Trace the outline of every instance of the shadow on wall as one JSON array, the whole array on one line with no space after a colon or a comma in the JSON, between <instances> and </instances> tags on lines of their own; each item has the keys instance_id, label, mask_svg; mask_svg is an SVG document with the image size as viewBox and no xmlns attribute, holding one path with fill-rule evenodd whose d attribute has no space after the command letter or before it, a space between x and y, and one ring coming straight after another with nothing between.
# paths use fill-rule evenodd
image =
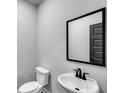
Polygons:
<instances>
[{"instance_id":1,"label":"shadow on wall","mask_svg":"<svg viewBox=\"0 0 124 93\"><path fill-rule=\"evenodd\" d=\"M104 93L103 89L102 89L100 85L100 93Z\"/></svg>"},{"instance_id":2,"label":"shadow on wall","mask_svg":"<svg viewBox=\"0 0 124 93\"><path fill-rule=\"evenodd\" d=\"M18 82L17 83L18 87L17 85L17 90L19 87L20 86L24 83L25 83L24 78L20 76L18 76L17 79Z\"/></svg>"},{"instance_id":3,"label":"shadow on wall","mask_svg":"<svg viewBox=\"0 0 124 93\"><path fill-rule=\"evenodd\" d=\"M49 76L48 85L45 87L48 92L49 93L51 93L52 90L51 85L52 87L51 83L52 79L51 81L51 73Z\"/></svg>"}]
</instances>

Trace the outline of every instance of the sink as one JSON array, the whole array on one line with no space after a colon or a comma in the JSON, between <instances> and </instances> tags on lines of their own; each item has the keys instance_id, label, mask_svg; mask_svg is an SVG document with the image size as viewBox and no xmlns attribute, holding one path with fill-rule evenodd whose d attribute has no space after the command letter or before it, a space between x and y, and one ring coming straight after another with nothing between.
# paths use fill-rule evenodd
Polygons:
<instances>
[{"instance_id":1,"label":"sink","mask_svg":"<svg viewBox=\"0 0 124 93\"><path fill-rule=\"evenodd\" d=\"M99 93L99 91L100 89L98 84L96 80L95 80L91 78L87 77L86 76L87 80L85 80L75 77L75 73L65 73L63 74L58 77L58 81L61 86L69 92L72 93Z\"/></svg>"}]
</instances>

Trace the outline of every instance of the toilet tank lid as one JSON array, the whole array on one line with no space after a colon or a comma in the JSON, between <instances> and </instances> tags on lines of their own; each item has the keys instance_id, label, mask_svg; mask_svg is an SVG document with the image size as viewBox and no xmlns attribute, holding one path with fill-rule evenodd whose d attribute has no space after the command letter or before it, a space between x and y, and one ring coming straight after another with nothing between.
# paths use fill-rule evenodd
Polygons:
<instances>
[{"instance_id":1,"label":"toilet tank lid","mask_svg":"<svg viewBox=\"0 0 124 93\"><path fill-rule=\"evenodd\" d=\"M46 69L41 67L36 67L36 69L35 67L36 71L43 73L49 73L49 70Z\"/></svg>"}]
</instances>

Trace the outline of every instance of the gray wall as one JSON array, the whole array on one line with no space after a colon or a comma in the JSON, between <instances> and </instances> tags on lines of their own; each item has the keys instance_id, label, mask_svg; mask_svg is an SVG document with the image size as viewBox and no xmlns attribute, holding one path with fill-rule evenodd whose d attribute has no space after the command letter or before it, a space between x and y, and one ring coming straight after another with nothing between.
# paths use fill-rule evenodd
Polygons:
<instances>
[{"instance_id":1,"label":"gray wall","mask_svg":"<svg viewBox=\"0 0 124 93\"><path fill-rule=\"evenodd\" d=\"M81 65L80 63L68 62L66 59L66 21L70 19L74 18L89 12L103 7L106 6L106 0L44 0L44 2L39 6L38 13L38 65L40 65L50 70L51 72L51 78L47 89L53 93L65 93L65 91L58 86L57 79L58 76L63 73L72 71L73 68L77 68L78 67L82 68L82 70L90 73L90 76L98 81L101 87L101 93L107 93L107 75L106 68L95 66L87 65L82 63Z\"/></svg>"},{"instance_id":2,"label":"gray wall","mask_svg":"<svg viewBox=\"0 0 124 93\"><path fill-rule=\"evenodd\" d=\"M24 83L28 81L35 80L35 75L34 68L37 62L37 30L36 32L37 28L37 23L36 25L37 18L37 14L36 7L35 7L32 5L22 0L18 0L17 4L18 8L17 6L18 13L17 20L18 21L17 24L17 37L18 35L17 40L17 45L18 47L17 52L18 50L17 56L18 54L17 59L17 87L18 87Z\"/></svg>"}]
</instances>

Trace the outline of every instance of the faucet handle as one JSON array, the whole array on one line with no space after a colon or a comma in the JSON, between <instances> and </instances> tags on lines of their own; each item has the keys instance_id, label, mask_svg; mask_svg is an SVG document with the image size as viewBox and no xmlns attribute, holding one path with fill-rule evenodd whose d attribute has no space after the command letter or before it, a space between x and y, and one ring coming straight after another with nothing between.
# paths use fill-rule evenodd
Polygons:
<instances>
[{"instance_id":1,"label":"faucet handle","mask_svg":"<svg viewBox=\"0 0 124 93\"><path fill-rule=\"evenodd\" d=\"M82 70L79 68L75 69L72 69L76 72L78 70Z\"/></svg>"},{"instance_id":2,"label":"faucet handle","mask_svg":"<svg viewBox=\"0 0 124 93\"><path fill-rule=\"evenodd\" d=\"M89 73L85 72L84 71L82 79L85 80L86 80L86 75L85 77L86 74L89 75Z\"/></svg>"},{"instance_id":3,"label":"faucet handle","mask_svg":"<svg viewBox=\"0 0 124 93\"><path fill-rule=\"evenodd\" d=\"M83 76L85 74L89 75L89 73L85 72L84 71Z\"/></svg>"},{"instance_id":4,"label":"faucet handle","mask_svg":"<svg viewBox=\"0 0 124 93\"><path fill-rule=\"evenodd\" d=\"M74 69L72 70L76 72L77 70L78 69Z\"/></svg>"}]
</instances>

